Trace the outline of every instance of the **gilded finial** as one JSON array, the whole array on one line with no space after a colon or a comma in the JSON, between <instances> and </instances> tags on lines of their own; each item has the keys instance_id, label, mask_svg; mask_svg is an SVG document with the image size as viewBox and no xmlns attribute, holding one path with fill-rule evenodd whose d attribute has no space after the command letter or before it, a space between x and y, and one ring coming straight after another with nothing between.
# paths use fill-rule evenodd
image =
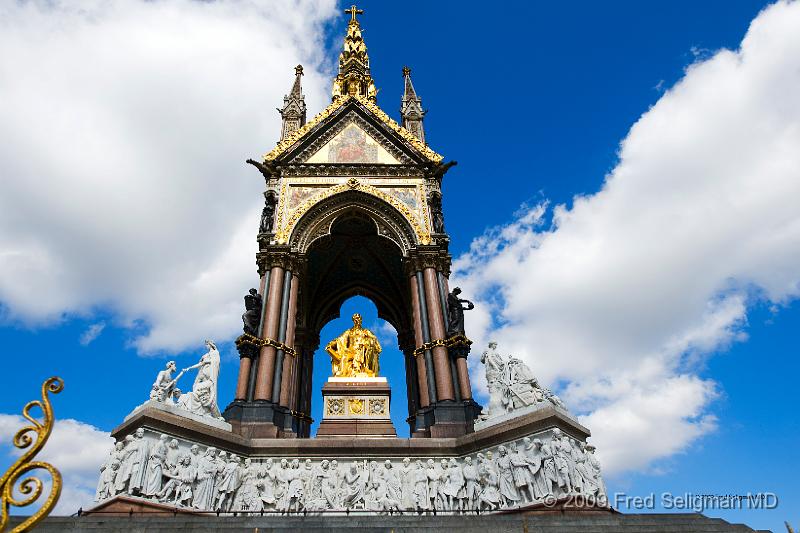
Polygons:
<instances>
[{"instance_id":1,"label":"gilded finial","mask_svg":"<svg viewBox=\"0 0 800 533\"><path fill-rule=\"evenodd\" d=\"M369 62L366 45L363 39L361 27L356 16L364 13L354 5L343 11L351 16L348 25L339 62L339 72L333 83L332 94L334 101L344 96L359 96L375 102L377 91L370 73Z\"/></svg>"},{"instance_id":2,"label":"gilded finial","mask_svg":"<svg viewBox=\"0 0 800 533\"><path fill-rule=\"evenodd\" d=\"M303 66L301 65L297 65L295 68L295 72L297 76L299 76L303 75Z\"/></svg>"},{"instance_id":3,"label":"gilded finial","mask_svg":"<svg viewBox=\"0 0 800 533\"><path fill-rule=\"evenodd\" d=\"M349 9L345 9L343 13L350 14L351 14L351 22L357 22L356 16L364 13L364 11L359 9L354 5L352 5Z\"/></svg>"},{"instance_id":4,"label":"gilded finial","mask_svg":"<svg viewBox=\"0 0 800 533\"><path fill-rule=\"evenodd\" d=\"M408 66L404 66L402 69L403 76L408 76L411 74L411 70Z\"/></svg>"}]
</instances>

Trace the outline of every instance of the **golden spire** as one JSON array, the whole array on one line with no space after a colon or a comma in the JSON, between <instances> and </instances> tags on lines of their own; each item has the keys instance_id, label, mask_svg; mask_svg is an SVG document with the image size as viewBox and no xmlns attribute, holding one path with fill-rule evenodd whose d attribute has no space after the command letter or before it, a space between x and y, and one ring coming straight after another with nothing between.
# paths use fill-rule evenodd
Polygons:
<instances>
[{"instance_id":1,"label":"golden spire","mask_svg":"<svg viewBox=\"0 0 800 533\"><path fill-rule=\"evenodd\" d=\"M348 25L343 48L339 61L339 72L333 83L332 95L334 100L347 95L364 97L375 103L377 91L370 74L369 59L357 15L363 14L363 10L358 9L354 5L343 12L351 15Z\"/></svg>"}]
</instances>

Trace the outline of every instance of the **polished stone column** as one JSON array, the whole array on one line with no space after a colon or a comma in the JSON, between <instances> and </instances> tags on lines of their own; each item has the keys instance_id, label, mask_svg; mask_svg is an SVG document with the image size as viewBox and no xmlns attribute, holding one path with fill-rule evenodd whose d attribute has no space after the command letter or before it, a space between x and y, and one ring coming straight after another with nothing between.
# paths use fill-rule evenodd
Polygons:
<instances>
[{"instance_id":1,"label":"polished stone column","mask_svg":"<svg viewBox=\"0 0 800 533\"><path fill-rule=\"evenodd\" d=\"M254 374L254 364L256 363L254 355L249 353L242 353L240 356L240 366L234 400L241 401L245 401L251 398L252 394L251 384L253 381L250 374ZM265 289L269 275L268 271L260 278L259 293L262 298L262 309L259 324L259 333L263 320L264 308L263 301Z\"/></svg>"},{"instance_id":2,"label":"polished stone column","mask_svg":"<svg viewBox=\"0 0 800 533\"><path fill-rule=\"evenodd\" d=\"M285 342L289 310L289 302L292 278L292 274L289 270L285 270L284 273L279 326L276 340L280 343ZM273 379L272 398L273 403L279 403L281 394L282 377L284 364L284 360L286 355L282 349L277 349L276 351L274 375Z\"/></svg>"},{"instance_id":3,"label":"polished stone column","mask_svg":"<svg viewBox=\"0 0 800 533\"><path fill-rule=\"evenodd\" d=\"M266 309L262 330L262 338L276 339L280 318L280 310L282 295L284 269L278 265L271 269L269 287L267 293L267 299L264 305ZM260 351L254 397L255 400L271 401L272 397L273 381L275 365L276 348L272 346L263 346Z\"/></svg>"},{"instance_id":4,"label":"polished stone column","mask_svg":"<svg viewBox=\"0 0 800 533\"><path fill-rule=\"evenodd\" d=\"M282 376L279 400L280 405L294 410L291 400L293 393L293 387L296 380L294 379L296 371L298 357L296 353L294 356L284 354ZM295 348L295 336L297 317L297 302L299 287L299 277L296 273L292 275L288 307L287 320L284 343L291 348Z\"/></svg>"},{"instance_id":5,"label":"polished stone column","mask_svg":"<svg viewBox=\"0 0 800 533\"><path fill-rule=\"evenodd\" d=\"M424 344L421 319L420 295L416 275L412 275L409 280L411 294L415 347L419 348ZM416 358L416 365L418 382L419 398L419 407L427 407L430 403L428 388L428 380L426 371L425 354L421 352Z\"/></svg>"},{"instance_id":6,"label":"polished stone column","mask_svg":"<svg viewBox=\"0 0 800 533\"><path fill-rule=\"evenodd\" d=\"M431 267L426 267L424 271L424 284L430 330L431 341L440 341L446 339L446 332L440 299L437 271ZM432 351L435 373L436 389L438 400L455 400L455 395L451 367L447 350L444 346L435 346Z\"/></svg>"}]
</instances>

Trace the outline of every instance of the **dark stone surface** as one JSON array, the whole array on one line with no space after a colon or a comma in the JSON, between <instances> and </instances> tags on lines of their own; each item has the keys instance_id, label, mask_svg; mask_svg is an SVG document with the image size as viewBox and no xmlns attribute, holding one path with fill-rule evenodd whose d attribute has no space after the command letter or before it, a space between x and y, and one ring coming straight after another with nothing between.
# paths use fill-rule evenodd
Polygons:
<instances>
[{"instance_id":1,"label":"dark stone surface","mask_svg":"<svg viewBox=\"0 0 800 533\"><path fill-rule=\"evenodd\" d=\"M257 335L261 316L262 304L262 298L255 288L251 288L248 293L244 298L246 312L242 315L243 327L243 332L252 335Z\"/></svg>"},{"instance_id":2,"label":"dark stone surface","mask_svg":"<svg viewBox=\"0 0 800 533\"><path fill-rule=\"evenodd\" d=\"M460 287L455 287L447 297L447 310L448 318L447 333L448 337L453 337L459 335L465 335L464 316L464 311L474 309L474 304L468 300L459 298L461 291ZM467 304L465 308L462 304Z\"/></svg>"},{"instance_id":3,"label":"dark stone surface","mask_svg":"<svg viewBox=\"0 0 800 533\"><path fill-rule=\"evenodd\" d=\"M696 532L715 533L754 532L750 527L696 514L624 514L594 511L552 512L541 513L523 513L471 516L414 515L392 516L351 516L329 514L322 516L257 516L241 517L209 515L205 516L169 515L141 516L107 516L95 515L76 517L50 517L37 527L35 531L56 532L79 532L96 531L126 533L157 533L171 531L259 533L274 532L323 532L357 530L366 533L417 533L421 531L458 531L462 533L517 533L521 532L550 533L675 533ZM11 517L11 526L19 523L20 517Z\"/></svg>"}]
</instances>

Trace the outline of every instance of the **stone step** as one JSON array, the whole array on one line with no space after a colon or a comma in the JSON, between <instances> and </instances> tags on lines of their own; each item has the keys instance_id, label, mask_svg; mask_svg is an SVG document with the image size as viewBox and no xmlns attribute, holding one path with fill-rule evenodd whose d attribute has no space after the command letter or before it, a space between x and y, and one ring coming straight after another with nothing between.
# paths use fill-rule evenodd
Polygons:
<instances>
[{"instance_id":1,"label":"stone step","mask_svg":"<svg viewBox=\"0 0 800 533\"><path fill-rule=\"evenodd\" d=\"M698 514L621 514L570 513L562 514L467 516L418 515L394 516L352 516L336 515L314 516L254 516L246 517L221 516L112 516L50 517L37 527L36 531L55 532L161 533L177 531L203 533L218 531L229 533L293 533L297 531L327 533L334 531L357 530L361 533L418 533L422 530L455 531L462 533L559 533L579 531L583 533L737 533L754 532L749 527ZM12 517L12 526L20 521L20 517Z\"/></svg>"}]
</instances>

